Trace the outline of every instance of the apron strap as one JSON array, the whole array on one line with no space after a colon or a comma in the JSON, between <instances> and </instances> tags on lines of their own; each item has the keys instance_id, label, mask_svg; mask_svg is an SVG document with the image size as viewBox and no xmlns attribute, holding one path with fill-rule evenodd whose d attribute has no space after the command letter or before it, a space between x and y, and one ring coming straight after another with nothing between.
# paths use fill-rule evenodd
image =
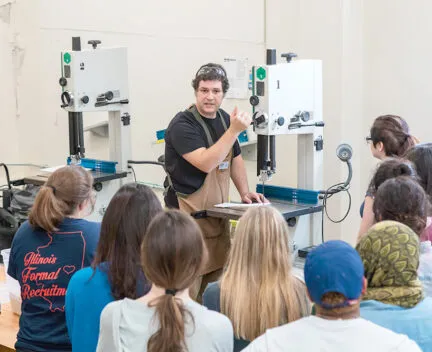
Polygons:
<instances>
[{"instance_id":1,"label":"apron strap","mask_svg":"<svg viewBox=\"0 0 432 352\"><path fill-rule=\"evenodd\" d=\"M220 110L219 109L217 113L221 121L225 131L227 131L227 128L228 130L224 117L223 119L221 112L220 114Z\"/></svg>"},{"instance_id":2,"label":"apron strap","mask_svg":"<svg viewBox=\"0 0 432 352\"><path fill-rule=\"evenodd\" d=\"M202 118L198 111L195 104L188 109L189 112L191 112L197 121L202 127L204 129L209 146L210 148L213 144L214 146L214 141L211 135L207 125ZM217 114L220 119L222 124L225 131L228 129L227 125L220 111L218 109ZM167 177L169 185L170 186L174 189L172 181L170 176L168 172L167 173ZM189 195L178 192L175 193L179 197L186 197ZM231 160L233 157L232 155Z\"/></svg>"},{"instance_id":3,"label":"apron strap","mask_svg":"<svg viewBox=\"0 0 432 352\"><path fill-rule=\"evenodd\" d=\"M193 115L197 121L201 126L204 130L206 135L209 146L210 148L214 143L214 142L209 130L206 124L199 113L195 105L194 105L187 111L190 111Z\"/></svg>"}]
</instances>

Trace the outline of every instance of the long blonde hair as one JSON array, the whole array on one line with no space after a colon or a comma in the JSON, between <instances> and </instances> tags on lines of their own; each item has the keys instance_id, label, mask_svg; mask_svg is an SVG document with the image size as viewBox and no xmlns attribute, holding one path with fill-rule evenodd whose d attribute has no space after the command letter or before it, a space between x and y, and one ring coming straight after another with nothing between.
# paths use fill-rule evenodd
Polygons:
<instances>
[{"instance_id":1,"label":"long blonde hair","mask_svg":"<svg viewBox=\"0 0 432 352\"><path fill-rule=\"evenodd\" d=\"M277 210L270 206L252 207L241 218L236 229L233 243L225 269L220 281L221 291L221 312L230 318L234 328L234 336L247 340L252 340L264 333L268 329L293 321L310 314L310 308L305 285L291 274L291 258L289 244L289 231L285 220Z\"/></svg>"}]
</instances>

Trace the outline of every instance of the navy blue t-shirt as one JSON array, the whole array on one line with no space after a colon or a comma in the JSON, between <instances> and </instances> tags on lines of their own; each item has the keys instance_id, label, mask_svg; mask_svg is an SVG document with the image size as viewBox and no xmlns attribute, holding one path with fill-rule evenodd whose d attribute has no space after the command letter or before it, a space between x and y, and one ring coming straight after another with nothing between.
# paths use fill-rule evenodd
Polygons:
<instances>
[{"instance_id":1,"label":"navy blue t-shirt","mask_svg":"<svg viewBox=\"0 0 432 352\"><path fill-rule=\"evenodd\" d=\"M29 223L25 222L18 230L13 240L8 270L8 274L19 281L21 287L22 311L19 324L20 326L15 347L35 351L71 351L71 345L67 331L65 313L65 297L68 284L73 274L82 268L90 265L93 259L100 233L100 223L90 222L83 219L66 218L58 227L59 231L49 233L41 229L33 229Z\"/></svg>"}]
</instances>

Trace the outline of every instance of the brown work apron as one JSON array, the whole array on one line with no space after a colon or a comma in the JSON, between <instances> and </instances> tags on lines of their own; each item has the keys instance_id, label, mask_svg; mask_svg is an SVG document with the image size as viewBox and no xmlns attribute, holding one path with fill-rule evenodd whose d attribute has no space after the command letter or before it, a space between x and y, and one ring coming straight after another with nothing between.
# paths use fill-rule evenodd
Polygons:
<instances>
[{"instance_id":1,"label":"brown work apron","mask_svg":"<svg viewBox=\"0 0 432 352\"><path fill-rule=\"evenodd\" d=\"M188 213L204 210L212 207L216 204L227 202L229 196L230 176L232 156L232 148L220 165L208 173L203 184L198 190L191 194L187 195L177 193L180 209ZM204 275L222 268L224 265L230 248L229 221L225 219L206 217L208 218L196 219L196 220L202 231L208 251L208 261L202 273ZM208 128L198 112L195 106L188 110L191 111L197 121L203 128L206 134L210 148L214 143ZM223 126L226 132L227 127L222 115L218 112L217 118L220 118Z\"/></svg>"}]
</instances>

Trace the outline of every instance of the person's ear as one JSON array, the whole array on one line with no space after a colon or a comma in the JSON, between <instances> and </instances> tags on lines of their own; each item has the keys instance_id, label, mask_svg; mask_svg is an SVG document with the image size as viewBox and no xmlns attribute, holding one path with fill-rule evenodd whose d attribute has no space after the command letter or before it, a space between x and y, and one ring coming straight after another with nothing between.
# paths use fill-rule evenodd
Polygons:
<instances>
[{"instance_id":1,"label":"person's ear","mask_svg":"<svg viewBox=\"0 0 432 352\"><path fill-rule=\"evenodd\" d=\"M83 211L88 205L89 201L88 199L84 201L78 205L78 211L81 211L79 212Z\"/></svg>"},{"instance_id":2,"label":"person's ear","mask_svg":"<svg viewBox=\"0 0 432 352\"><path fill-rule=\"evenodd\" d=\"M368 284L367 280L364 276L363 278L362 290L361 294L364 295L366 293Z\"/></svg>"},{"instance_id":3,"label":"person's ear","mask_svg":"<svg viewBox=\"0 0 432 352\"><path fill-rule=\"evenodd\" d=\"M383 142L378 142L375 146L376 149L380 152L385 152L384 146Z\"/></svg>"}]
</instances>

